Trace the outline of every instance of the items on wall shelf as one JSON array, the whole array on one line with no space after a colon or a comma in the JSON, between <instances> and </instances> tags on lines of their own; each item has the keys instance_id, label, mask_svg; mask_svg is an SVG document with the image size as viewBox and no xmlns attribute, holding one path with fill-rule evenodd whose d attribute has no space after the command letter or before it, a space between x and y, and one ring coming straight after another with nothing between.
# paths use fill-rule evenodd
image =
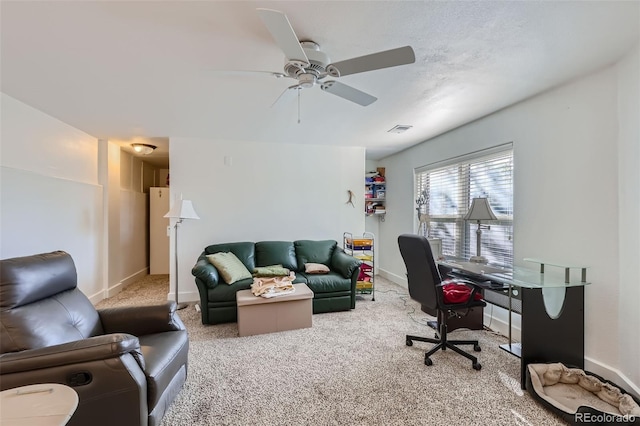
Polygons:
<instances>
[{"instance_id":1,"label":"items on wall shelf","mask_svg":"<svg viewBox=\"0 0 640 426\"><path fill-rule=\"evenodd\" d=\"M386 213L386 208L385 204L386 198L386 189L385 168L380 167L374 172L367 172L365 175L365 213L367 216L372 215L379 215L380 220L384 222L384 217Z\"/></svg>"},{"instance_id":2,"label":"items on wall shelf","mask_svg":"<svg viewBox=\"0 0 640 426\"><path fill-rule=\"evenodd\" d=\"M375 284L374 280L375 266L375 238L373 233L369 232L364 232L361 238L354 238L352 233L346 231L343 235L343 248L346 253L362 261L359 274L356 285L356 294L371 294L372 298L371 300L375 302Z\"/></svg>"}]
</instances>

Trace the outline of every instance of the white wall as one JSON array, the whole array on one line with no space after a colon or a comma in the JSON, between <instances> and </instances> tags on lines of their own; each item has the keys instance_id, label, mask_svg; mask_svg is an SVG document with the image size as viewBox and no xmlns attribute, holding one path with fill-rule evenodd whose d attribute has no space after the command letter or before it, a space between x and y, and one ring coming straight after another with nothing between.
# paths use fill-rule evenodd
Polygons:
<instances>
[{"instance_id":1,"label":"white wall","mask_svg":"<svg viewBox=\"0 0 640 426\"><path fill-rule=\"evenodd\" d=\"M0 192L1 218L0 258L8 258L58 250L67 251L73 257L78 273L78 285L81 290L94 301L102 299L102 231L103 227L102 188L98 182L98 145L96 139L4 94L1 94L1 188Z\"/></svg>"},{"instance_id":2,"label":"white wall","mask_svg":"<svg viewBox=\"0 0 640 426\"><path fill-rule=\"evenodd\" d=\"M126 285L147 273L148 261L148 217L147 196L142 191L143 164L141 160L121 151L120 145L102 140L106 147L99 151L99 141L91 136L6 95L1 93L1 141L0 210L1 236L0 255L2 259L58 250L67 251L73 257L78 273L78 287L95 303L114 294Z\"/></svg>"},{"instance_id":3,"label":"white wall","mask_svg":"<svg viewBox=\"0 0 640 426\"><path fill-rule=\"evenodd\" d=\"M640 294L640 218L640 81L640 45L618 65L618 100L619 122L618 154L619 168L618 178L619 182L618 192L619 238L619 302L618 311L619 339L626 342L620 353L620 371L636 384L640 384L640 370L638 366L640 358Z\"/></svg>"},{"instance_id":4,"label":"white wall","mask_svg":"<svg viewBox=\"0 0 640 426\"><path fill-rule=\"evenodd\" d=\"M178 241L180 300L199 300L191 269L203 249L210 244L237 241L316 239L335 239L341 244L343 232L364 233L364 197L356 197L355 208L347 204L349 189L357 195L363 193L364 148L344 147L325 147L296 144L263 144L247 142L243 143L185 138L172 138L170 143L171 173L170 189L172 200L177 196L191 200L201 220L185 220L180 228ZM171 273L173 277L173 238L172 234Z\"/></svg>"},{"instance_id":5,"label":"white wall","mask_svg":"<svg viewBox=\"0 0 640 426\"><path fill-rule=\"evenodd\" d=\"M120 263L120 279L127 284L138 279L148 273L149 261L149 249L148 245L149 235L149 198L148 193L143 192L145 175L154 175L156 169L143 162L140 157L135 156L122 150L120 154L120 174L119 233L118 254L110 260Z\"/></svg>"},{"instance_id":6,"label":"white wall","mask_svg":"<svg viewBox=\"0 0 640 426\"><path fill-rule=\"evenodd\" d=\"M638 76L637 67L626 65L618 68L612 67L505 109L380 161L379 165L387 168L387 221L380 226L380 267L390 278L403 283L405 269L397 247L397 235L414 230L413 168L510 141L514 144L514 255L520 265L523 257L538 257L589 266L588 278L593 284L586 288L585 327L587 367L626 382L627 388L639 389L638 304L637 247L629 253L634 259L633 267L625 264L626 273L633 283L621 285L619 267L620 251L635 243L633 239L621 246L618 237L622 221L637 232L638 221L637 98ZM632 216L619 213L619 147L626 154L637 155L620 173L636 182L624 188L636 194L620 203L631 205ZM618 91L629 91L626 107L619 115ZM626 297L622 290L636 297L634 302L620 303ZM619 138L619 126L622 121L630 128ZM629 331L623 336L617 333L618 329Z\"/></svg>"}]
</instances>

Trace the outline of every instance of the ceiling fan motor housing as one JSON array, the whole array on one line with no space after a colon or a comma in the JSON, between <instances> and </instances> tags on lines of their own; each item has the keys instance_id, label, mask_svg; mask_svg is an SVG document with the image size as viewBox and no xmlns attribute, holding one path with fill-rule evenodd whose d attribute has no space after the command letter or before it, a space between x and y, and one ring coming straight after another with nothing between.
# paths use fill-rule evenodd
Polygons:
<instances>
[{"instance_id":1,"label":"ceiling fan motor housing","mask_svg":"<svg viewBox=\"0 0 640 426\"><path fill-rule=\"evenodd\" d=\"M309 61L309 65L302 67L299 65L298 61L289 61L285 63L284 72L289 76L293 78L299 79L305 74L311 74L315 76L315 79L322 79L326 74L326 68L330 61L328 55L321 51L319 45L312 41L301 41L300 43ZM304 83L302 79L300 83Z\"/></svg>"}]
</instances>

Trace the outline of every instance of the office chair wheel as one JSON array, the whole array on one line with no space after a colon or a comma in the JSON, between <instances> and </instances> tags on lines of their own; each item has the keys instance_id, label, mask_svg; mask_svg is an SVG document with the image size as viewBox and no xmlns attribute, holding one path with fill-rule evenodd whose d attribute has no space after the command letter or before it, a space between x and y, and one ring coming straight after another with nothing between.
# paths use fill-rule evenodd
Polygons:
<instances>
[{"instance_id":1,"label":"office chair wheel","mask_svg":"<svg viewBox=\"0 0 640 426\"><path fill-rule=\"evenodd\" d=\"M406 346L413 346L413 341L409 339L407 339L406 342Z\"/></svg>"},{"instance_id":2,"label":"office chair wheel","mask_svg":"<svg viewBox=\"0 0 640 426\"><path fill-rule=\"evenodd\" d=\"M481 351L481 347L478 345L474 345L473 349L475 352L479 352Z\"/></svg>"},{"instance_id":3,"label":"office chair wheel","mask_svg":"<svg viewBox=\"0 0 640 426\"><path fill-rule=\"evenodd\" d=\"M475 364L474 362L472 366L474 370L479 370L477 371L481 370L482 367L481 364L476 362Z\"/></svg>"},{"instance_id":4,"label":"office chair wheel","mask_svg":"<svg viewBox=\"0 0 640 426\"><path fill-rule=\"evenodd\" d=\"M431 359L429 357L425 356L424 364L428 366L434 365L433 364L433 363Z\"/></svg>"}]
</instances>

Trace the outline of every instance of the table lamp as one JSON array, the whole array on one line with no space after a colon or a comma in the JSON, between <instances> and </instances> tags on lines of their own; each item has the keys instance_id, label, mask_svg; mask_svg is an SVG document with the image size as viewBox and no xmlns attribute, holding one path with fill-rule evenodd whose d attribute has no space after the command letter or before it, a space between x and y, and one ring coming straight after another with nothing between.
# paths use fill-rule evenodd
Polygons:
<instances>
[{"instance_id":1,"label":"table lamp","mask_svg":"<svg viewBox=\"0 0 640 426\"><path fill-rule=\"evenodd\" d=\"M482 232L481 227L481 221L493 220L497 220L497 219L490 206L487 198L473 198L471 206L464 218L466 220L472 220L477 221L477 228L476 232L477 236L476 243L477 248L476 252L476 256L472 256L469 260L470 262L486 264L488 261L485 257L481 255L481 236Z\"/></svg>"},{"instance_id":2,"label":"table lamp","mask_svg":"<svg viewBox=\"0 0 640 426\"><path fill-rule=\"evenodd\" d=\"M175 202L169 212L163 216L166 218L173 218L178 219L174 225L175 231L174 239L175 275L175 298L177 309L183 309L189 305L186 303L179 303L179 294L178 283L179 279L178 268L178 228L184 219L200 219L196 213L190 200L184 200L180 199Z\"/></svg>"}]
</instances>

